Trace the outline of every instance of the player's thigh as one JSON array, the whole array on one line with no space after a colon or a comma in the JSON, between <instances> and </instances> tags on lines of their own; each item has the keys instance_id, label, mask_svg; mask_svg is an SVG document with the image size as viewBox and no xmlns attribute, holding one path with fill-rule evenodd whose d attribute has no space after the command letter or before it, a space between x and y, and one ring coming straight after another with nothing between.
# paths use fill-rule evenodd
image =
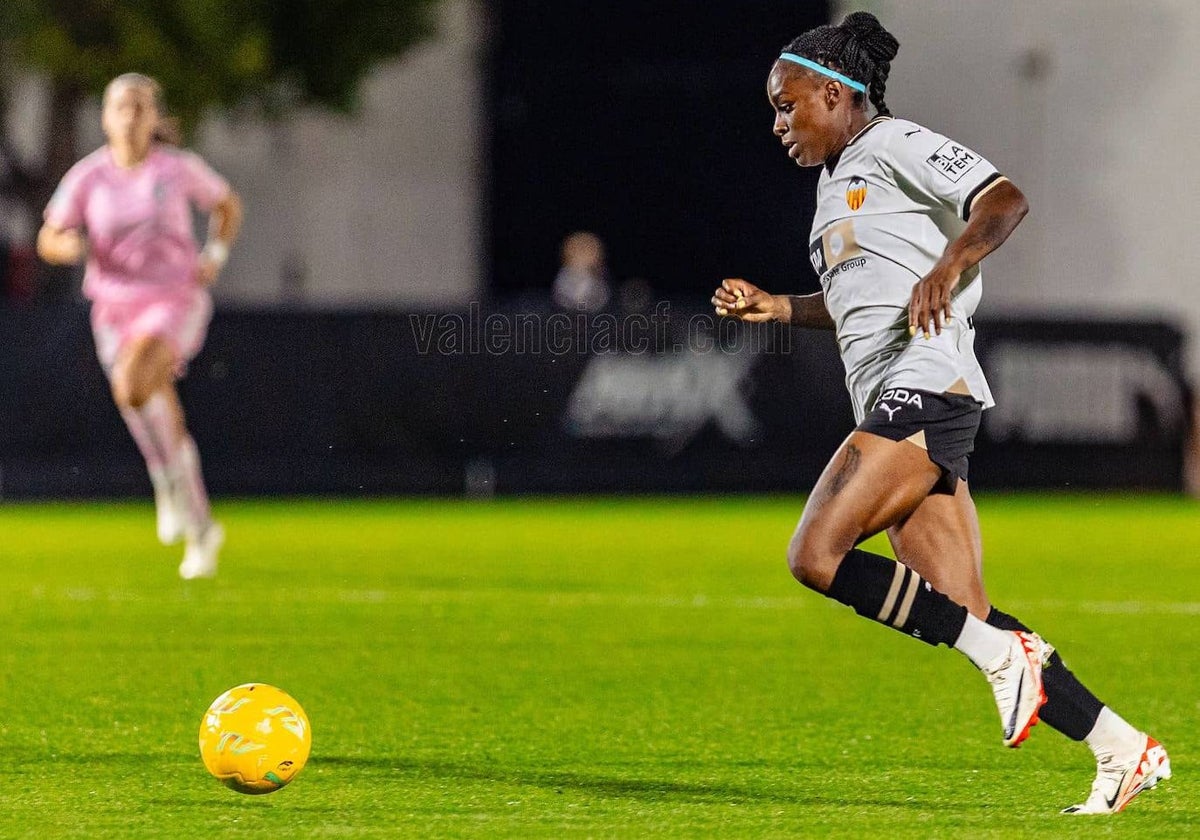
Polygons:
<instances>
[{"instance_id":1,"label":"player's thigh","mask_svg":"<svg viewBox=\"0 0 1200 840\"><path fill-rule=\"evenodd\" d=\"M886 529L908 517L922 502L941 475L941 469L931 462L923 449L904 441L895 441L856 430L843 442L814 487L789 546L788 558L793 574L803 583L825 592L843 556L863 539Z\"/></svg>"},{"instance_id":2,"label":"player's thigh","mask_svg":"<svg viewBox=\"0 0 1200 840\"><path fill-rule=\"evenodd\" d=\"M154 393L173 384L174 372L178 363L176 351L170 342L163 336L151 334L138 334L130 337L122 344L112 368L112 384L114 396L120 406L139 407L147 402Z\"/></svg>"},{"instance_id":3,"label":"player's thigh","mask_svg":"<svg viewBox=\"0 0 1200 840\"><path fill-rule=\"evenodd\" d=\"M187 364L202 348L212 313L212 297L204 290L195 290L188 293L174 294L124 307L115 311L120 317L112 319L117 337L117 357L112 367L114 394L122 404L141 405L153 394L170 385L184 373Z\"/></svg>"},{"instance_id":4,"label":"player's thigh","mask_svg":"<svg viewBox=\"0 0 1200 840\"><path fill-rule=\"evenodd\" d=\"M898 559L951 599L966 606L977 617L986 618L989 606L982 576L982 544L977 513L966 481L958 480L954 495L934 494L926 498L909 517L888 529L888 536Z\"/></svg>"}]
</instances>

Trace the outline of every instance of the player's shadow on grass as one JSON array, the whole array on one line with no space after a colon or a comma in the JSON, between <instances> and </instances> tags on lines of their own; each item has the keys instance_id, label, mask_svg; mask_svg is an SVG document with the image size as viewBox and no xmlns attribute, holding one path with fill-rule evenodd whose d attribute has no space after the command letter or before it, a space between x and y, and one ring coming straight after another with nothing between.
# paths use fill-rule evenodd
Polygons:
<instances>
[{"instance_id":1,"label":"player's shadow on grass","mask_svg":"<svg viewBox=\"0 0 1200 840\"><path fill-rule=\"evenodd\" d=\"M533 786L558 792L575 791L604 797L623 798L654 802L675 801L690 803L722 803L763 802L790 805L905 807L928 809L934 804L908 795L889 799L882 796L845 798L832 793L816 791L803 783L802 772L798 772L795 786L787 790L760 788L738 784L687 782L660 779L626 778L554 770L528 771L481 764L366 757L322 756L311 759L310 766L326 766L397 772L409 775ZM958 806L939 801L937 809L970 812L979 809L967 803ZM810 770L815 779L826 771L815 763Z\"/></svg>"}]
</instances>

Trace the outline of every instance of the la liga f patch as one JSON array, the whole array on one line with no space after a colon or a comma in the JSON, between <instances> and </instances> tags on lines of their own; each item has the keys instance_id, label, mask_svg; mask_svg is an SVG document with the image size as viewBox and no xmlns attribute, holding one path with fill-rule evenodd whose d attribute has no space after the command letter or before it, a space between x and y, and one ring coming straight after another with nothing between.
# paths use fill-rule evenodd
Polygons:
<instances>
[{"instance_id":1,"label":"la liga f patch","mask_svg":"<svg viewBox=\"0 0 1200 840\"><path fill-rule=\"evenodd\" d=\"M952 182L956 183L980 161L980 157L969 149L953 141L947 141L926 160L927 164L934 168Z\"/></svg>"}]
</instances>

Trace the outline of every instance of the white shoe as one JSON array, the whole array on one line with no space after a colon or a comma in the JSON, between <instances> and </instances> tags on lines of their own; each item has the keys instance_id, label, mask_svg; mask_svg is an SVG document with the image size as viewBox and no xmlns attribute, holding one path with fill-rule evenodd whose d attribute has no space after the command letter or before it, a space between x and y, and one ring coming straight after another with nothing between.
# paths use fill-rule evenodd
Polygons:
<instances>
[{"instance_id":1,"label":"white shoe","mask_svg":"<svg viewBox=\"0 0 1200 840\"><path fill-rule=\"evenodd\" d=\"M1144 735L1141 745L1131 754L1102 756L1098 762L1098 771L1089 796L1084 803L1064 809L1063 814L1111 814L1119 812L1141 792L1156 786L1159 781L1172 777L1169 758L1161 744L1151 737Z\"/></svg>"},{"instance_id":2,"label":"white shoe","mask_svg":"<svg viewBox=\"0 0 1200 840\"><path fill-rule=\"evenodd\" d=\"M163 545L175 545L184 538L185 528L182 503L178 498L176 483L164 472L158 475L151 474L154 493L157 521L157 537Z\"/></svg>"},{"instance_id":3,"label":"white shoe","mask_svg":"<svg viewBox=\"0 0 1200 840\"><path fill-rule=\"evenodd\" d=\"M225 538L224 529L219 523L211 522L198 538L188 540L183 560L179 567L179 576L186 580L215 577L217 570L219 553Z\"/></svg>"},{"instance_id":4,"label":"white shoe","mask_svg":"<svg viewBox=\"0 0 1200 840\"><path fill-rule=\"evenodd\" d=\"M982 669L993 689L1003 728L1003 740L1006 747L1017 747L1028 737L1031 727L1038 722L1038 711L1046 701L1042 679L1042 669L1045 659L1054 650L1035 633L1020 631L1011 631L1012 640L1008 651L993 664Z\"/></svg>"}]
</instances>

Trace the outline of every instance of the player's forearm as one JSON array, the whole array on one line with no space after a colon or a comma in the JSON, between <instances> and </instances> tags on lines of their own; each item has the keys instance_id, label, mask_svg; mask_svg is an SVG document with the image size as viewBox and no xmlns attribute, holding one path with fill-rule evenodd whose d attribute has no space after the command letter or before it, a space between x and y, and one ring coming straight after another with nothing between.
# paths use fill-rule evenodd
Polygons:
<instances>
[{"instance_id":1,"label":"player's forearm","mask_svg":"<svg viewBox=\"0 0 1200 840\"><path fill-rule=\"evenodd\" d=\"M959 274L974 266L999 247L1009 236L1028 212L1028 203L1022 192L1009 181L1003 180L976 198L970 209L970 220L961 235L949 245L941 261Z\"/></svg>"},{"instance_id":2,"label":"player's forearm","mask_svg":"<svg viewBox=\"0 0 1200 840\"><path fill-rule=\"evenodd\" d=\"M210 273L204 275L203 283L208 284L214 282L218 274L228 260L231 246L239 233L243 216L241 202L236 193L230 191L226 198L214 208L210 214L208 238L201 252L211 269Z\"/></svg>"},{"instance_id":3,"label":"player's forearm","mask_svg":"<svg viewBox=\"0 0 1200 840\"><path fill-rule=\"evenodd\" d=\"M815 329L834 330L836 326L825 305L823 292L800 296L777 295L777 319L793 326Z\"/></svg>"},{"instance_id":4,"label":"player's forearm","mask_svg":"<svg viewBox=\"0 0 1200 840\"><path fill-rule=\"evenodd\" d=\"M210 215L209 230L209 241L219 241L227 247L232 245L236 239L240 230L243 218L243 210L241 201L238 195L231 191L225 199L215 207Z\"/></svg>"}]
</instances>

